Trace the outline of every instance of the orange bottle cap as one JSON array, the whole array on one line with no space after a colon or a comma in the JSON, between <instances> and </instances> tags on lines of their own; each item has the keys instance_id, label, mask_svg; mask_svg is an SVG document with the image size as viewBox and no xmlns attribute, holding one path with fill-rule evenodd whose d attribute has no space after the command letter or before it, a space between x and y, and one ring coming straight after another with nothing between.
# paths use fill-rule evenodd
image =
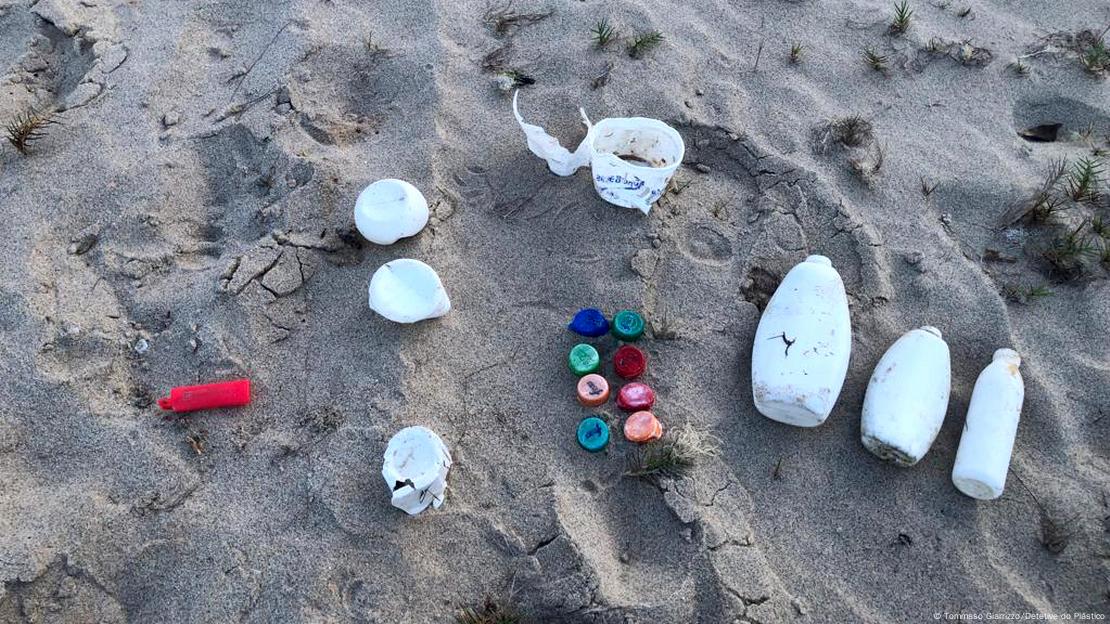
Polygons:
<instances>
[{"instance_id":1,"label":"orange bottle cap","mask_svg":"<svg viewBox=\"0 0 1110 624\"><path fill-rule=\"evenodd\" d=\"M608 401L610 394L609 384L605 378L597 374L589 374L580 378L577 384L577 396L580 403L585 406L590 407L600 406Z\"/></svg>"},{"instance_id":2,"label":"orange bottle cap","mask_svg":"<svg viewBox=\"0 0 1110 624\"><path fill-rule=\"evenodd\" d=\"M654 415L648 411L641 411L631 414L626 420L624 426L624 436L630 441L638 443L644 443L659 439L662 435L662 425Z\"/></svg>"}]
</instances>

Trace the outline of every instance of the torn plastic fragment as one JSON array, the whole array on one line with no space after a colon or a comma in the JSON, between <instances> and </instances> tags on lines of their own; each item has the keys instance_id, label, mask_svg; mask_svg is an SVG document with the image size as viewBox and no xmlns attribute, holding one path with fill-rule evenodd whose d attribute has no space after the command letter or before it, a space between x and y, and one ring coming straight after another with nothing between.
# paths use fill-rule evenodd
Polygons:
<instances>
[{"instance_id":1,"label":"torn plastic fragment","mask_svg":"<svg viewBox=\"0 0 1110 624\"><path fill-rule=\"evenodd\" d=\"M517 100L519 90L513 97L513 113L526 136L529 149L547 162L551 171L561 176L569 176L582 166L591 165L595 189L604 200L619 206L638 209L646 214L650 211L651 205L661 197L684 155L685 147L681 135L673 128L658 120L638 117L628 118L606 118L592 125L583 109L579 109L588 131L586 137L572 154L540 126L526 123L519 112Z\"/></svg>"},{"instance_id":2,"label":"torn plastic fragment","mask_svg":"<svg viewBox=\"0 0 1110 624\"><path fill-rule=\"evenodd\" d=\"M444 503L447 474L453 461L444 442L430 429L420 426L412 426L400 430L389 441L384 458L382 475L391 491L391 504L411 515L419 514L430 505L437 509Z\"/></svg>"}]
</instances>

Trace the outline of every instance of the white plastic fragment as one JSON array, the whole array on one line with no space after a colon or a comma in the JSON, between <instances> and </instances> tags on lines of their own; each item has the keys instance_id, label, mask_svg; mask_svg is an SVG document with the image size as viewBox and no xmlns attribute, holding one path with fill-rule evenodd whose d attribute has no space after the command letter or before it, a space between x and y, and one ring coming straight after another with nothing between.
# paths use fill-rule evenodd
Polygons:
<instances>
[{"instance_id":1,"label":"white plastic fragment","mask_svg":"<svg viewBox=\"0 0 1110 624\"><path fill-rule=\"evenodd\" d=\"M673 128L658 120L640 117L626 118L606 118L592 125L583 109L578 109L589 132L573 153L566 149L540 126L526 123L519 112L518 103L519 90L513 97L513 112L526 137L529 149L547 162L551 172L561 176L568 176L587 164L591 165L595 189L604 200L619 206L638 209L647 215L653 203L665 192L668 183L683 159L685 148L681 135Z\"/></svg>"},{"instance_id":2,"label":"white plastic fragment","mask_svg":"<svg viewBox=\"0 0 1110 624\"><path fill-rule=\"evenodd\" d=\"M928 452L942 425L947 409L950 392L951 376L949 348L936 327L924 326L903 334L884 354L876 366L866 391L861 418L861 442L870 452L882 459L903 466L913 466Z\"/></svg>"},{"instance_id":3,"label":"white plastic fragment","mask_svg":"<svg viewBox=\"0 0 1110 624\"><path fill-rule=\"evenodd\" d=\"M402 238L412 236L420 232L428 222L429 216L428 204L421 192L410 183L395 179L383 179L375 182L365 188L359 195L356 201L354 212L356 227L364 238L379 245L390 245Z\"/></svg>"},{"instance_id":4,"label":"white plastic fragment","mask_svg":"<svg viewBox=\"0 0 1110 624\"><path fill-rule=\"evenodd\" d=\"M1022 360L1016 351L1006 348L995 351L992 362L980 374L974 387L952 474L953 483L963 494L986 501L997 498L1003 493L1024 398L1024 384L1019 368Z\"/></svg>"},{"instance_id":5,"label":"white plastic fragment","mask_svg":"<svg viewBox=\"0 0 1110 624\"><path fill-rule=\"evenodd\" d=\"M757 327L752 353L752 384L755 406L760 413L776 421L803 427L815 427L826 420L839 396L848 369L851 347L851 329L847 299L842 280L827 257L813 254L790 270L770 300Z\"/></svg>"},{"instance_id":6,"label":"white plastic fragment","mask_svg":"<svg viewBox=\"0 0 1110 624\"><path fill-rule=\"evenodd\" d=\"M422 426L412 426L400 430L389 441L383 461L382 475L391 491L391 504L411 515L419 514L430 505L438 509L444 502L447 475L452 462L448 448L436 433Z\"/></svg>"},{"instance_id":7,"label":"white plastic fragment","mask_svg":"<svg viewBox=\"0 0 1110 624\"><path fill-rule=\"evenodd\" d=\"M437 273L427 264L415 259L398 259L384 264L375 271L369 283L369 307L389 320L401 323L412 323L445 315L451 308L450 300Z\"/></svg>"}]
</instances>

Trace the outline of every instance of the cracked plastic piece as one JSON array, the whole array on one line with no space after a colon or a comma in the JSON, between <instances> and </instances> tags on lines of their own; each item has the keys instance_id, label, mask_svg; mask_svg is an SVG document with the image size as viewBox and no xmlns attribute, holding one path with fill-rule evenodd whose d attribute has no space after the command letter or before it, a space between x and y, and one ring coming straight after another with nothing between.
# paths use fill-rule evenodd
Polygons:
<instances>
[{"instance_id":1,"label":"cracked plastic piece","mask_svg":"<svg viewBox=\"0 0 1110 624\"><path fill-rule=\"evenodd\" d=\"M390 489L392 505L411 515L419 514L430 505L437 509L444 503L447 474L453 462L446 445L433 431L421 426L403 428L390 439L385 453L382 471L383 478Z\"/></svg>"},{"instance_id":2,"label":"cracked plastic piece","mask_svg":"<svg viewBox=\"0 0 1110 624\"><path fill-rule=\"evenodd\" d=\"M429 212L427 201L420 191L410 183L395 179L383 179L372 183L361 192L356 201L354 212L356 227L363 237L372 242L381 245L390 245L402 238L412 236L420 232L428 222Z\"/></svg>"},{"instance_id":3,"label":"cracked plastic piece","mask_svg":"<svg viewBox=\"0 0 1110 624\"><path fill-rule=\"evenodd\" d=\"M170 396L157 399L158 406L165 410L171 410L175 412L186 412L227 407L243 406L250 402L250 380L237 380L233 381L171 388Z\"/></svg>"},{"instance_id":4,"label":"cracked plastic piece","mask_svg":"<svg viewBox=\"0 0 1110 624\"><path fill-rule=\"evenodd\" d=\"M881 459L906 467L916 464L929 450L943 423L949 400L951 377L949 348L936 327L924 326L902 335L884 354L877 365L866 390L861 419L861 436L863 445Z\"/></svg>"},{"instance_id":5,"label":"cracked plastic piece","mask_svg":"<svg viewBox=\"0 0 1110 624\"><path fill-rule=\"evenodd\" d=\"M812 255L789 271L767 304L756 331L752 352L752 385L755 408L770 419L796 426L813 427L822 424L830 414L842 388L848 368L851 348L851 329L848 304L842 280L826 256Z\"/></svg>"},{"instance_id":6,"label":"cracked plastic piece","mask_svg":"<svg viewBox=\"0 0 1110 624\"><path fill-rule=\"evenodd\" d=\"M451 308L451 303L437 273L425 263L412 259L398 259L385 264L375 271L369 285L369 307L389 320L401 323L412 323L445 315Z\"/></svg>"},{"instance_id":7,"label":"cracked plastic piece","mask_svg":"<svg viewBox=\"0 0 1110 624\"><path fill-rule=\"evenodd\" d=\"M651 205L661 197L684 156L685 148L681 135L673 128L658 120L640 117L604 119L592 125L582 108L578 109L588 130L586 136L573 153L566 149L540 126L526 123L519 112L518 103L519 90L513 97L513 113L525 134L529 149L547 162L550 170L559 176L568 176L587 164L591 165L594 188L605 201L622 207L635 208L646 214L650 211Z\"/></svg>"},{"instance_id":8,"label":"cracked plastic piece","mask_svg":"<svg viewBox=\"0 0 1110 624\"><path fill-rule=\"evenodd\" d=\"M996 351L991 362L978 377L972 395L952 474L953 483L963 494L986 501L997 498L1003 494L1024 398L1024 384L1019 368L1022 360L1015 350L1004 348Z\"/></svg>"}]
</instances>

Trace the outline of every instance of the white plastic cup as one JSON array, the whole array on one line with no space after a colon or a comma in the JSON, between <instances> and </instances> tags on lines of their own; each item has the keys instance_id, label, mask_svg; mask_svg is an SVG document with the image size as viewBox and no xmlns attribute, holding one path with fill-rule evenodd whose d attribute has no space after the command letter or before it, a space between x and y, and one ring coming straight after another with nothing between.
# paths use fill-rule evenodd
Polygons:
<instances>
[{"instance_id":1,"label":"white plastic cup","mask_svg":"<svg viewBox=\"0 0 1110 624\"><path fill-rule=\"evenodd\" d=\"M913 466L928 452L940 429L946 413L950 394L951 376L949 349L937 327L925 326L905 333L885 352L875 369L866 391L861 418L861 437L863 445L877 457L904 467Z\"/></svg>"},{"instance_id":2,"label":"white plastic cup","mask_svg":"<svg viewBox=\"0 0 1110 624\"><path fill-rule=\"evenodd\" d=\"M1004 348L995 351L992 362L980 374L974 387L952 474L952 481L961 492L976 499L991 500L1002 495L1006 481L1024 398L1024 383L1019 369L1022 358L1012 349Z\"/></svg>"},{"instance_id":3,"label":"white plastic cup","mask_svg":"<svg viewBox=\"0 0 1110 624\"><path fill-rule=\"evenodd\" d=\"M826 420L839 396L847 373L851 349L851 329L848 304L842 280L826 256L812 255L789 271L770 300L757 327L752 352L752 384L754 403L759 412L773 420L801 427L816 427Z\"/></svg>"},{"instance_id":4,"label":"white plastic cup","mask_svg":"<svg viewBox=\"0 0 1110 624\"><path fill-rule=\"evenodd\" d=\"M403 428L390 439L384 457L382 475L391 491L391 504L411 515L419 514L430 505L438 509L444 502L447 476L452 460L446 445L432 430L420 426Z\"/></svg>"},{"instance_id":5,"label":"white plastic cup","mask_svg":"<svg viewBox=\"0 0 1110 624\"><path fill-rule=\"evenodd\" d=\"M658 120L640 117L604 119L593 125L587 138L590 150L592 175L596 191L607 202L623 207L639 209L647 215L653 203L661 197L683 158L685 149L682 137L675 129Z\"/></svg>"}]
</instances>

